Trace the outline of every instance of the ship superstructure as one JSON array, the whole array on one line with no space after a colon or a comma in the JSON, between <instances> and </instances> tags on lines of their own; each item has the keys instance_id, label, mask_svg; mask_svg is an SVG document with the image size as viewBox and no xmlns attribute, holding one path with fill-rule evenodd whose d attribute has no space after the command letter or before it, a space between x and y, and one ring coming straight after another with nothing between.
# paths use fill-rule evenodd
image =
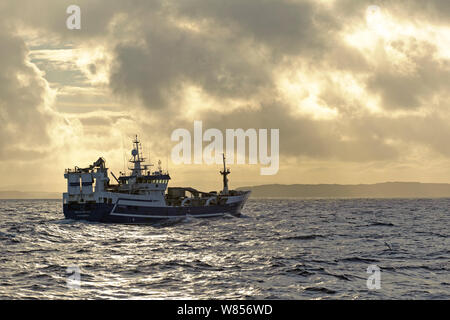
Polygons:
<instances>
[{"instance_id":1,"label":"ship superstructure","mask_svg":"<svg viewBox=\"0 0 450 320\"><path fill-rule=\"evenodd\" d=\"M129 174L121 173L118 178L111 172L116 183L111 183L109 178L105 160L100 158L87 168L66 169L64 176L67 180L67 192L63 194L63 208L65 217L71 219L82 219L92 221L126 223L150 223L156 220L165 219L183 218L188 216L199 217L215 217L230 214L238 216L250 194L250 191L244 191L228 190L228 176L231 172L226 166L225 156L223 156L223 171L219 171L223 178L223 189L219 192L202 192L190 187L167 187L171 177L168 172L162 170L160 160L155 171L150 170L152 164L145 164L145 159L142 155L141 145L136 135L131 153Z\"/></svg>"}]
</instances>

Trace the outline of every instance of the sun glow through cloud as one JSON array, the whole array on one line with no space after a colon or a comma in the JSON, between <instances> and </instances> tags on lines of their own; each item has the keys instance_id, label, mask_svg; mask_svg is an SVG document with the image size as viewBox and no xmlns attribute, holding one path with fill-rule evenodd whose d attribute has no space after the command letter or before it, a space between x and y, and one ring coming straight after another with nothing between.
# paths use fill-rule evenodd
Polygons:
<instances>
[{"instance_id":1,"label":"sun glow through cloud","mask_svg":"<svg viewBox=\"0 0 450 320\"><path fill-rule=\"evenodd\" d=\"M107 155L112 167L123 167L122 142L137 133L148 143L148 148L165 155L170 149L170 132L180 126L191 130L193 120L204 120L205 127L280 128L281 170L275 178L262 178L250 169L234 180L238 184L276 183L365 182L419 177L425 181L448 181L450 176L439 172L438 168L448 161L450 153L444 138L449 134L450 28L444 7L432 2L424 6L418 1L396 3L384 2L368 5L344 0L241 2L164 1L140 2L134 7L118 2L81 2L84 22L80 31L64 29L65 8L63 2L42 1L43 14L36 16L34 6L23 10L23 1L3 4L0 63L3 72L0 78L0 118L4 124L0 131L0 161L19 175L22 169L11 155L15 145L21 153L28 144L34 152L20 157L21 164L31 161L46 168L41 175L61 183L55 189L62 188L61 168L74 164L90 162L101 153ZM193 174L205 175L204 186L213 187L207 167L179 167L181 181L189 181ZM5 185L12 185L13 181L3 168L6 178ZM21 130L25 143L15 140ZM47 165L50 159L56 163L53 167ZM405 170L396 170L400 162ZM42 178L33 176L34 184Z\"/></svg>"}]
</instances>

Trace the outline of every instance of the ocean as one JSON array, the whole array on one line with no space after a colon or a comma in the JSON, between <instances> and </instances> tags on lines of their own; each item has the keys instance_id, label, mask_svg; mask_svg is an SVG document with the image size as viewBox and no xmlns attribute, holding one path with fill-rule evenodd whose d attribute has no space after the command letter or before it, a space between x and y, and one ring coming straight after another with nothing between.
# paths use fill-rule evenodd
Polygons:
<instances>
[{"instance_id":1,"label":"ocean","mask_svg":"<svg viewBox=\"0 0 450 320\"><path fill-rule=\"evenodd\" d=\"M64 220L61 200L0 200L0 242L1 246L0 299L450 299L450 198L432 199L250 199L244 208L242 217L226 216L222 218L202 219L188 218L172 223L152 225L123 225Z\"/></svg>"}]
</instances>

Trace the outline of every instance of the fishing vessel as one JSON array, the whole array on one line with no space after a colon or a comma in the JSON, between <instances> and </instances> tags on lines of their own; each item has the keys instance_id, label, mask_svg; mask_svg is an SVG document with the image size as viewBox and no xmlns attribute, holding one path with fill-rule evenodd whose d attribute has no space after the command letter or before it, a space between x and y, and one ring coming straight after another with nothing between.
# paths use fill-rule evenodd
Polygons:
<instances>
[{"instance_id":1,"label":"fishing vessel","mask_svg":"<svg viewBox=\"0 0 450 320\"><path fill-rule=\"evenodd\" d=\"M171 219L182 219L190 216L198 218L219 217L228 214L235 216L239 216L244 205L250 194L250 191L228 190L228 176L231 170L226 167L226 160L223 154L223 170L219 172L223 178L223 189L219 192L213 191L207 192L199 191L191 187L167 187L171 179L167 170L163 171L159 160L157 170L150 171L151 164L145 164L145 159L142 155L142 147L136 135L131 153L129 173L120 173L118 178L111 172L116 183L111 183L109 178L105 160L101 157L91 165L85 168L66 169L64 176L67 180L67 192L63 193L63 210L65 218L100 222L123 223L152 223L156 221Z\"/></svg>"}]
</instances>

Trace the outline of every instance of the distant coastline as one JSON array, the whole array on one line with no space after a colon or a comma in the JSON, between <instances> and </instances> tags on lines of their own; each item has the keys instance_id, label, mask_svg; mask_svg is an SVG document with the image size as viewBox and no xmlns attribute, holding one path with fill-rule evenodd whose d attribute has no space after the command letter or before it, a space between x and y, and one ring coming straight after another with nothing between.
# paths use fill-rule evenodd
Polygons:
<instances>
[{"instance_id":1,"label":"distant coastline","mask_svg":"<svg viewBox=\"0 0 450 320\"><path fill-rule=\"evenodd\" d=\"M22 200L25 199L62 199L62 195L61 193L53 192L37 192L29 191L31 192L9 191L0 191L0 198L1 200L18 199Z\"/></svg>"},{"instance_id":2,"label":"distant coastline","mask_svg":"<svg viewBox=\"0 0 450 320\"><path fill-rule=\"evenodd\" d=\"M294 184L290 185L280 184L272 184L241 187L236 190L252 190L251 198L433 198L450 197L450 184L444 183L395 182L383 182L385 183L351 185L335 184ZM16 191L0 191L0 199L4 200L9 199L62 199L62 193L56 192L50 192L28 191L24 192Z\"/></svg>"},{"instance_id":3,"label":"distant coastline","mask_svg":"<svg viewBox=\"0 0 450 320\"><path fill-rule=\"evenodd\" d=\"M450 184L442 183L397 182L386 182L384 183L351 185L329 184L294 184L290 185L274 184L251 186L238 188L238 190L252 190L251 197L256 198L433 198L450 197Z\"/></svg>"}]
</instances>

